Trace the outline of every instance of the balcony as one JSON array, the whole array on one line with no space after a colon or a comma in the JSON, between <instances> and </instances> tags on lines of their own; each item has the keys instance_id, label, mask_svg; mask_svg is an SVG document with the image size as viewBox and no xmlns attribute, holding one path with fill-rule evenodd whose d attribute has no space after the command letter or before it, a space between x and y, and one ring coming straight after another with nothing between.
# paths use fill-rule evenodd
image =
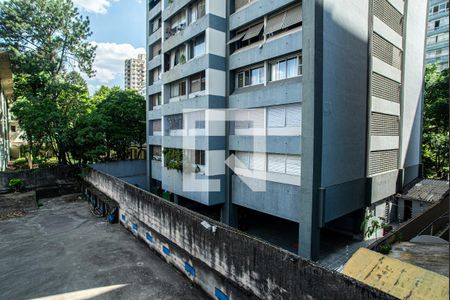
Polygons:
<instances>
[{"instance_id":1,"label":"balcony","mask_svg":"<svg viewBox=\"0 0 450 300\"><path fill-rule=\"evenodd\" d=\"M161 55L156 55L158 56L154 56L148 63L148 65L147 69L150 70L151 70L161 65L162 61L162 59Z\"/></svg>"},{"instance_id":2,"label":"balcony","mask_svg":"<svg viewBox=\"0 0 450 300\"><path fill-rule=\"evenodd\" d=\"M177 0L171 1L173 2L169 4L167 0L163 0L167 2L164 10L162 15L163 21L166 21L171 17L177 13L182 9L188 4L192 1L190 0Z\"/></svg>"},{"instance_id":3,"label":"balcony","mask_svg":"<svg viewBox=\"0 0 450 300\"><path fill-rule=\"evenodd\" d=\"M212 28L224 32L226 31L226 23L225 19L219 17L211 14L208 14L198 19L193 23L190 24L185 28L168 37L166 33L165 37L166 39L164 42L163 48L164 52L169 51L181 44L189 40L203 32L208 28Z\"/></svg>"},{"instance_id":4,"label":"balcony","mask_svg":"<svg viewBox=\"0 0 450 300\"><path fill-rule=\"evenodd\" d=\"M160 1L151 8L148 14L148 20L152 20L153 19L160 13L162 8L162 4L161 1Z\"/></svg>"},{"instance_id":5,"label":"balcony","mask_svg":"<svg viewBox=\"0 0 450 300\"><path fill-rule=\"evenodd\" d=\"M208 136L202 135L194 136L173 135L169 136L162 136L162 145L167 148L185 149L198 150L221 150L225 149L225 137L221 136Z\"/></svg>"},{"instance_id":6,"label":"balcony","mask_svg":"<svg viewBox=\"0 0 450 300\"><path fill-rule=\"evenodd\" d=\"M147 43L149 45L151 45L158 41L159 40L161 40L162 35L162 28L159 28L159 29L152 33L150 33L150 37L149 35Z\"/></svg>"},{"instance_id":7,"label":"balcony","mask_svg":"<svg viewBox=\"0 0 450 300\"><path fill-rule=\"evenodd\" d=\"M225 58L210 54L206 54L192 59L183 64L180 64L167 71L162 74L162 78L164 83L165 84L179 80L200 72L210 68L225 71Z\"/></svg>"},{"instance_id":8,"label":"balcony","mask_svg":"<svg viewBox=\"0 0 450 300\"><path fill-rule=\"evenodd\" d=\"M199 109L203 108L207 109L208 108L212 109L217 108L225 108L226 103L225 102L225 97L207 95L205 96L191 97L192 93L187 99L176 102L170 102L162 106L161 110L163 115L171 115L183 113L185 109Z\"/></svg>"},{"instance_id":9,"label":"balcony","mask_svg":"<svg viewBox=\"0 0 450 300\"><path fill-rule=\"evenodd\" d=\"M231 71L232 70L257 63L264 60L268 60L277 57L290 53L302 50L302 32L301 28L296 28L291 30L267 39L266 42L261 41L237 50L231 55L229 62Z\"/></svg>"},{"instance_id":10,"label":"balcony","mask_svg":"<svg viewBox=\"0 0 450 300\"><path fill-rule=\"evenodd\" d=\"M262 152L280 154L288 154L297 155L302 153L301 141L301 136L241 136L233 135L228 137L229 145L229 150L249 152L253 152L255 148Z\"/></svg>"},{"instance_id":11,"label":"balcony","mask_svg":"<svg viewBox=\"0 0 450 300\"><path fill-rule=\"evenodd\" d=\"M259 18L261 18L277 9L281 8L287 5L292 4L298 2L295 0L273 0L271 1L254 1L243 7L234 12L230 17L230 31L234 30Z\"/></svg>"},{"instance_id":12,"label":"balcony","mask_svg":"<svg viewBox=\"0 0 450 300\"><path fill-rule=\"evenodd\" d=\"M162 83L160 79L159 81L155 82L151 85L147 87L147 94L149 95L158 94L156 93L161 93L162 85Z\"/></svg>"},{"instance_id":13,"label":"balcony","mask_svg":"<svg viewBox=\"0 0 450 300\"><path fill-rule=\"evenodd\" d=\"M229 108L251 108L262 107L294 103L303 102L303 91L302 76L299 76L283 80L268 82L267 86L256 86L237 89L229 98Z\"/></svg>"}]
</instances>

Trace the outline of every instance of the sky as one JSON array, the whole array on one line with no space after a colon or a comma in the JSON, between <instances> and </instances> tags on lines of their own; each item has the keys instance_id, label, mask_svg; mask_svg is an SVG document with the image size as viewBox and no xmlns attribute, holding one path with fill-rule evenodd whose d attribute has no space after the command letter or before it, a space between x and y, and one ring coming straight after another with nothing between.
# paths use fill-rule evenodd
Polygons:
<instances>
[{"instance_id":1,"label":"sky","mask_svg":"<svg viewBox=\"0 0 450 300\"><path fill-rule=\"evenodd\" d=\"M124 60L128 58L134 58L141 53L145 53L146 33L146 0L73 0L74 4L79 8L82 15L89 17L91 26L92 35L89 40L97 46L96 57L94 64L94 68L96 71L96 76L92 78L87 78L89 89L91 93L95 92L101 85L112 86L119 86L123 88L124 84Z\"/></svg>"}]
</instances>

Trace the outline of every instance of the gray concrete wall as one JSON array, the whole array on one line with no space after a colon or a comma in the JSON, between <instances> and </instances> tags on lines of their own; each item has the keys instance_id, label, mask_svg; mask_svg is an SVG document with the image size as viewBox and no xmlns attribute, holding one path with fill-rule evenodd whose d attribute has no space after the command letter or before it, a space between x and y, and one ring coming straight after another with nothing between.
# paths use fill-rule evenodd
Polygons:
<instances>
[{"instance_id":1,"label":"gray concrete wall","mask_svg":"<svg viewBox=\"0 0 450 300\"><path fill-rule=\"evenodd\" d=\"M234 175L232 177L232 203L242 206L268 214L296 222L299 222L299 216L298 212L300 208L298 198L300 194L300 186L296 186L268 181L266 181L266 192L253 192L238 176ZM257 182L262 180L250 178L246 178L247 181L253 181Z\"/></svg>"},{"instance_id":2,"label":"gray concrete wall","mask_svg":"<svg viewBox=\"0 0 450 300\"><path fill-rule=\"evenodd\" d=\"M63 185L70 182L76 181L78 177L81 173L81 171L78 167L66 166L56 166L58 167L44 168L30 170L7 172L0 172L0 189L7 189L8 187L9 180L14 179L22 179L25 183L26 189L35 189L55 186L59 185Z\"/></svg>"},{"instance_id":3,"label":"gray concrete wall","mask_svg":"<svg viewBox=\"0 0 450 300\"><path fill-rule=\"evenodd\" d=\"M404 53L404 67L403 102L401 106L402 113L401 134L401 146L400 162L401 168L404 168L404 186L420 175L418 166L421 162L422 122L423 102L424 80L424 64L425 40L427 24L427 1L419 0L408 0L406 10L406 35Z\"/></svg>"},{"instance_id":4,"label":"gray concrete wall","mask_svg":"<svg viewBox=\"0 0 450 300\"><path fill-rule=\"evenodd\" d=\"M336 272L328 270L279 248L275 247L220 223L166 201L142 190L129 185L119 179L91 169L84 180L120 204L120 222L163 257L169 263L173 265L194 282L204 289L211 297L224 296L218 299L248 299L257 297L261 299L324 299L332 297L336 299L395 299L390 296ZM205 228L201 222L214 226L214 230Z\"/></svg>"},{"instance_id":5,"label":"gray concrete wall","mask_svg":"<svg viewBox=\"0 0 450 300\"><path fill-rule=\"evenodd\" d=\"M147 190L148 183L147 174L147 160L133 160L131 161L119 161L104 163L93 164L89 166L94 169L118 178L119 178L132 185L134 185Z\"/></svg>"},{"instance_id":6,"label":"gray concrete wall","mask_svg":"<svg viewBox=\"0 0 450 300\"><path fill-rule=\"evenodd\" d=\"M302 92L303 90L302 77L297 77L284 80L270 82L265 86L260 85L237 90L229 96L229 108L252 108L286 104L302 102L303 97Z\"/></svg>"},{"instance_id":7,"label":"gray concrete wall","mask_svg":"<svg viewBox=\"0 0 450 300\"><path fill-rule=\"evenodd\" d=\"M299 30L290 34L277 36L264 42L262 41L252 46L235 52L229 58L229 69L234 70L246 66L260 62L264 60L270 59L290 53L297 52L302 49L302 30Z\"/></svg>"}]
</instances>

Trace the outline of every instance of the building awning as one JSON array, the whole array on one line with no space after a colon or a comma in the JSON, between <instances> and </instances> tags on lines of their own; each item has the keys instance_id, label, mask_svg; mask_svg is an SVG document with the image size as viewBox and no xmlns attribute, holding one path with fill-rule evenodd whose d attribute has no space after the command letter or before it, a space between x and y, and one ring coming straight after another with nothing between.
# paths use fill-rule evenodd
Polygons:
<instances>
[{"instance_id":1,"label":"building awning","mask_svg":"<svg viewBox=\"0 0 450 300\"><path fill-rule=\"evenodd\" d=\"M228 45L239 41L246 35L247 31L245 31L243 32L238 34L227 43Z\"/></svg>"},{"instance_id":2,"label":"building awning","mask_svg":"<svg viewBox=\"0 0 450 300\"><path fill-rule=\"evenodd\" d=\"M242 40L245 41L258 36L261 32L264 26L264 23L260 23L250 28L249 29Z\"/></svg>"},{"instance_id":3,"label":"building awning","mask_svg":"<svg viewBox=\"0 0 450 300\"><path fill-rule=\"evenodd\" d=\"M269 34L277 31L282 29L282 25L283 25L286 14L286 12L284 12L268 19L264 34Z\"/></svg>"},{"instance_id":4,"label":"building awning","mask_svg":"<svg viewBox=\"0 0 450 300\"><path fill-rule=\"evenodd\" d=\"M286 16L285 18L282 26L281 29L284 29L289 27L302 21L302 13L301 6L297 6L291 9L286 12Z\"/></svg>"}]
</instances>

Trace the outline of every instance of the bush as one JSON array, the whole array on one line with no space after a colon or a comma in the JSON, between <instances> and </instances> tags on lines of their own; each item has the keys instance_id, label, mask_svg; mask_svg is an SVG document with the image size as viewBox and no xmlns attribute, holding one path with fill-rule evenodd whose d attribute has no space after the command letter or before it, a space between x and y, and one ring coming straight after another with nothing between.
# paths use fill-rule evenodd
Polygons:
<instances>
[{"instance_id":1,"label":"bush","mask_svg":"<svg viewBox=\"0 0 450 300\"><path fill-rule=\"evenodd\" d=\"M25 183L22 179L18 178L12 178L14 179L10 179L8 184L9 188L10 188L16 192L17 192L21 191L24 187L25 185Z\"/></svg>"},{"instance_id":2,"label":"bush","mask_svg":"<svg viewBox=\"0 0 450 300\"><path fill-rule=\"evenodd\" d=\"M383 245L378 248L378 252L385 255L389 254L392 248L393 247L389 244L385 244Z\"/></svg>"},{"instance_id":3,"label":"bush","mask_svg":"<svg viewBox=\"0 0 450 300\"><path fill-rule=\"evenodd\" d=\"M57 160L56 156L45 161L40 162L39 164L39 168L45 168L57 166L59 164L58 162L58 158Z\"/></svg>"},{"instance_id":4,"label":"bush","mask_svg":"<svg viewBox=\"0 0 450 300\"><path fill-rule=\"evenodd\" d=\"M27 158L23 157L19 157L21 158L16 159L13 164L15 168L19 169L24 168L28 166L28 162Z\"/></svg>"}]
</instances>

